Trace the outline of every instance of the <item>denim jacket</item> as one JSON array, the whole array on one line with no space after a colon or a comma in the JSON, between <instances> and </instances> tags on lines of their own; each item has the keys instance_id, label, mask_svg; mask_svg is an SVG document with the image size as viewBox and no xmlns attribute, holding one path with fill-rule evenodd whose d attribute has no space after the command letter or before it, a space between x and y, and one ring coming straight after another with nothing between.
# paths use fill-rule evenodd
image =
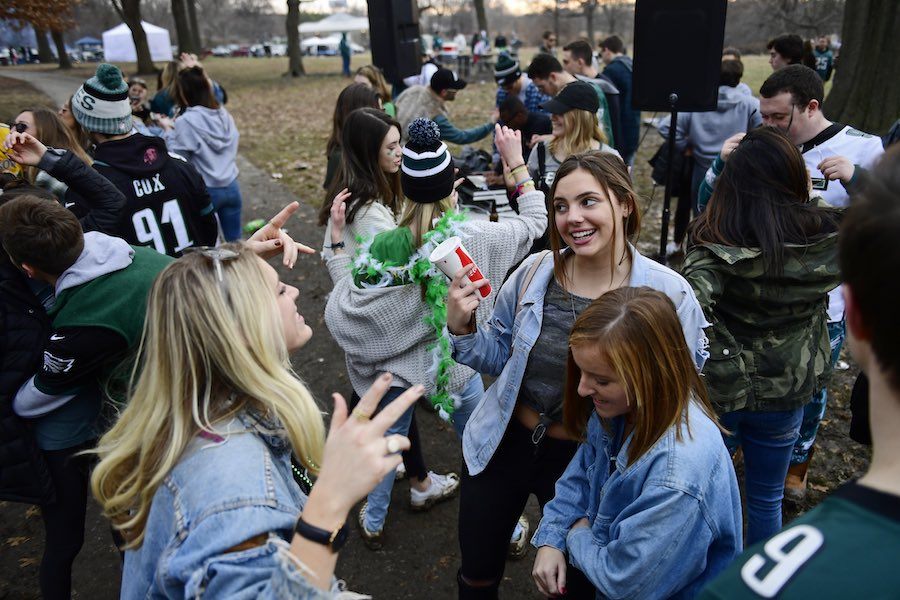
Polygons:
<instances>
[{"instance_id":1,"label":"denim jacket","mask_svg":"<svg viewBox=\"0 0 900 600\"><path fill-rule=\"evenodd\" d=\"M688 410L688 429L682 421L682 439L678 441L674 425L639 459L628 466L629 436L617 451L617 439L621 438L625 419L616 418L608 432L594 413L588 424L587 441L582 445L556 485L555 497L544 508L543 517L531 543L536 547L551 546L567 553L569 562L583 572L598 590L597 598L691 598L740 554L742 543L741 499L734 470L719 429L694 402ZM591 527L571 528L575 521L587 517Z\"/></svg>"},{"instance_id":2,"label":"denim jacket","mask_svg":"<svg viewBox=\"0 0 900 600\"><path fill-rule=\"evenodd\" d=\"M303 576L306 569L288 550L294 525L306 498L293 479L290 462L290 446L278 424L244 413L217 428L224 440L214 441L197 436L189 445L179 463L165 478L154 495L142 546L125 552L121 598L193 598L205 595L211 598L291 598L314 599L334 598L336 594L317 589ZM244 550L228 552L233 547L262 534L268 536L266 543Z\"/></svg>"},{"instance_id":3,"label":"denim jacket","mask_svg":"<svg viewBox=\"0 0 900 600\"><path fill-rule=\"evenodd\" d=\"M463 453L470 475L477 475L486 467L501 441L516 403L529 354L541 330L545 295L553 273L553 261L549 255L544 258L523 296L520 311L516 312L521 286L533 262L546 255L536 254L526 259L499 291L493 313L487 323L472 334L451 337L455 360L481 373L497 377L467 422L463 439ZM630 246L633 264L628 286L648 286L663 292L672 299L685 334L687 345L700 369L708 355L706 337L703 330L708 324L690 285L677 273L641 255L634 247Z\"/></svg>"}]
</instances>

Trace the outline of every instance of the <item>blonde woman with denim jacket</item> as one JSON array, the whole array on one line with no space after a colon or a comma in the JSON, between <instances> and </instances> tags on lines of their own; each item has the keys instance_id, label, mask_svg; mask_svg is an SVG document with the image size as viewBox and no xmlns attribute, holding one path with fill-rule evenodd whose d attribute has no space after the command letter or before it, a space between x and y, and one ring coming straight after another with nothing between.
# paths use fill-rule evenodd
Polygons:
<instances>
[{"instance_id":1,"label":"blonde woman with denim jacket","mask_svg":"<svg viewBox=\"0 0 900 600\"><path fill-rule=\"evenodd\" d=\"M539 548L532 573L539 590L550 597L566 591L567 562L585 574L603 598L691 598L741 552L742 527L740 494L730 457L722 440L721 431L686 343L671 300L663 293L644 287L614 289L592 303L579 317L570 335L564 405L564 424L573 437L584 441L558 483L531 544Z\"/></svg>"},{"instance_id":2,"label":"blonde woman with denim jacket","mask_svg":"<svg viewBox=\"0 0 900 600\"><path fill-rule=\"evenodd\" d=\"M448 328L452 335L455 361L497 378L469 419L462 442L466 466L461 485L460 530L462 565L458 578L461 599L494 596L502 578L508 539L529 496L534 493L542 506L554 496L553 487L574 455L578 444L564 429L561 420L563 374L566 356L565 341L578 312L606 292L625 286L648 286L666 293L676 306L689 350L699 366L705 358L705 318L687 282L673 271L641 256L628 240L638 237L640 219L635 192L622 160L608 153L591 152L570 157L561 164L551 192L550 240L553 260L541 253L527 259L500 289L492 315L485 326L473 327L471 316L478 306L477 284L466 283L462 269L453 281L448 300ZM579 589L569 586L569 597L593 597L593 587L581 576Z\"/></svg>"},{"instance_id":3,"label":"blonde woman with denim jacket","mask_svg":"<svg viewBox=\"0 0 900 600\"><path fill-rule=\"evenodd\" d=\"M110 431L103 436L96 451L100 458L91 480L93 493L125 542L121 598L156 597L352 598L360 596L344 591L333 576L338 551L346 537L345 521L351 507L400 462L399 452L409 446L402 436L383 437L387 427L415 401L422 388L412 388L373 418L374 408L390 385L390 375L378 379L349 416L344 400L337 393L328 438L319 407L290 367L289 353L302 347L313 334L296 307L299 290L280 281L277 272L241 243L195 251L170 264L158 277L151 291L140 359L142 370L136 376L127 405ZM257 251L295 245L270 221L271 238L252 240ZM286 265L295 258L285 253Z\"/></svg>"}]
</instances>

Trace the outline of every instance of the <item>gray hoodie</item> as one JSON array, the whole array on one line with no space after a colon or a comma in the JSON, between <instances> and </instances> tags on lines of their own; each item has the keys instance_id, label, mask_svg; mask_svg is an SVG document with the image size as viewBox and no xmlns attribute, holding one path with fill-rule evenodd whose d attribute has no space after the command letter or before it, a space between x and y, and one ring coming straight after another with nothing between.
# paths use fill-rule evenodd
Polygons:
<instances>
[{"instance_id":1,"label":"gray hoodie","mask_svg":"<svg viewBox=\"0 0 900 600\"><path fill-rule=\"evenodd\" d=\"M689 145L693 150L695 156L700 162L711 163L719 153L726 139L739 132L746 132L762 124L758 99L747 95L734 87L722 85L718 89L717 110L706 112L682 113L678 115L676 130L676 146L680 151ZM668 135L670 123L666 120L659 128L659 132L664 138Z\"/></svg>"},{"instance_id":2,"label":"gray hoodie","mask_svg":"<svg viewBox=\"0 0 900 600\"><path fill-rule=\"evenodd\" d=\"M226 187L239 175L235 162L238 148L239 133L232 117L225 108L213 109L200 106L194 106L189 108L175 120L175 128L165 133L164 138L170 151L182 156L196 168L208 187Z\"/></svg>"}]
</instances>

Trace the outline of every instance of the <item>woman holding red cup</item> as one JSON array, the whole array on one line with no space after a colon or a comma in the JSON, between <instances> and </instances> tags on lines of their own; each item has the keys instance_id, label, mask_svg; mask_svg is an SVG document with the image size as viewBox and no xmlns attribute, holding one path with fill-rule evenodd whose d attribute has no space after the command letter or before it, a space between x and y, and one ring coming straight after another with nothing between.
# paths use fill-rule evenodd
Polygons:
<instances>
[{"instance_id":1,"label":"woman holding red cup","mask_svg":"<svg viewBox=\"0 0 900 600\"><path fill-rule=\"evenodd\" d=\"M453 162L436 124L428 119L415 119L409 126L409 141L403 151L401 178L405 201L398 227L363 243L354 258L339 249L326 261L335 285L326 307L325 321L335 339L345 352L349 376L356 392L365 391L378 372L392 372L395 384L384 398L389 398L415 383L425 385L427 396L444 419L451 420L461 436L467 418L484 393L479 374L453 362L447 337L445 303L449 281L430 261L431 253L444 241L457 236L487 279L499 280L521 259L548 223L543 194L534 190L523 160L518 132L497 126L496 142L501 155L529 190L521 197L519 214L500 223L473 219L457 211ZM379 547L394 477L391 473L370 495L358 518L362 534L369 547ZM342 242L348 190L336 195L330 214L332 247ZM412 409L398 421L391 433L404 432L412 417ZM445 497L456 492L459 480L455 475ZM472 318L483 321L489 314L488 306ZM418 509L414 493L412 506Z\"/></svg>"}]
</instances>

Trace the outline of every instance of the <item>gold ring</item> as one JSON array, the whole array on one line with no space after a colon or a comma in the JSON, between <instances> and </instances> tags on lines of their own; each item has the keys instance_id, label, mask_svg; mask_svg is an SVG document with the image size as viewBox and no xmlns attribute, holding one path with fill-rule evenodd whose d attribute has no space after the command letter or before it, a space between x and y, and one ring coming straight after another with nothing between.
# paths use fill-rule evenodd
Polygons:
<instances>
[{"instance_id":1,"label":"gold ring","mask_svg":"<svg viewBox=\"0 0 900 600\"><path fill-rule=\"evenodd\" d=\"M359 408L355 408L351 413L353 417L357 420L362 422L369 421L372 415L362 412Z\"/></svg>"}]
</instances>

